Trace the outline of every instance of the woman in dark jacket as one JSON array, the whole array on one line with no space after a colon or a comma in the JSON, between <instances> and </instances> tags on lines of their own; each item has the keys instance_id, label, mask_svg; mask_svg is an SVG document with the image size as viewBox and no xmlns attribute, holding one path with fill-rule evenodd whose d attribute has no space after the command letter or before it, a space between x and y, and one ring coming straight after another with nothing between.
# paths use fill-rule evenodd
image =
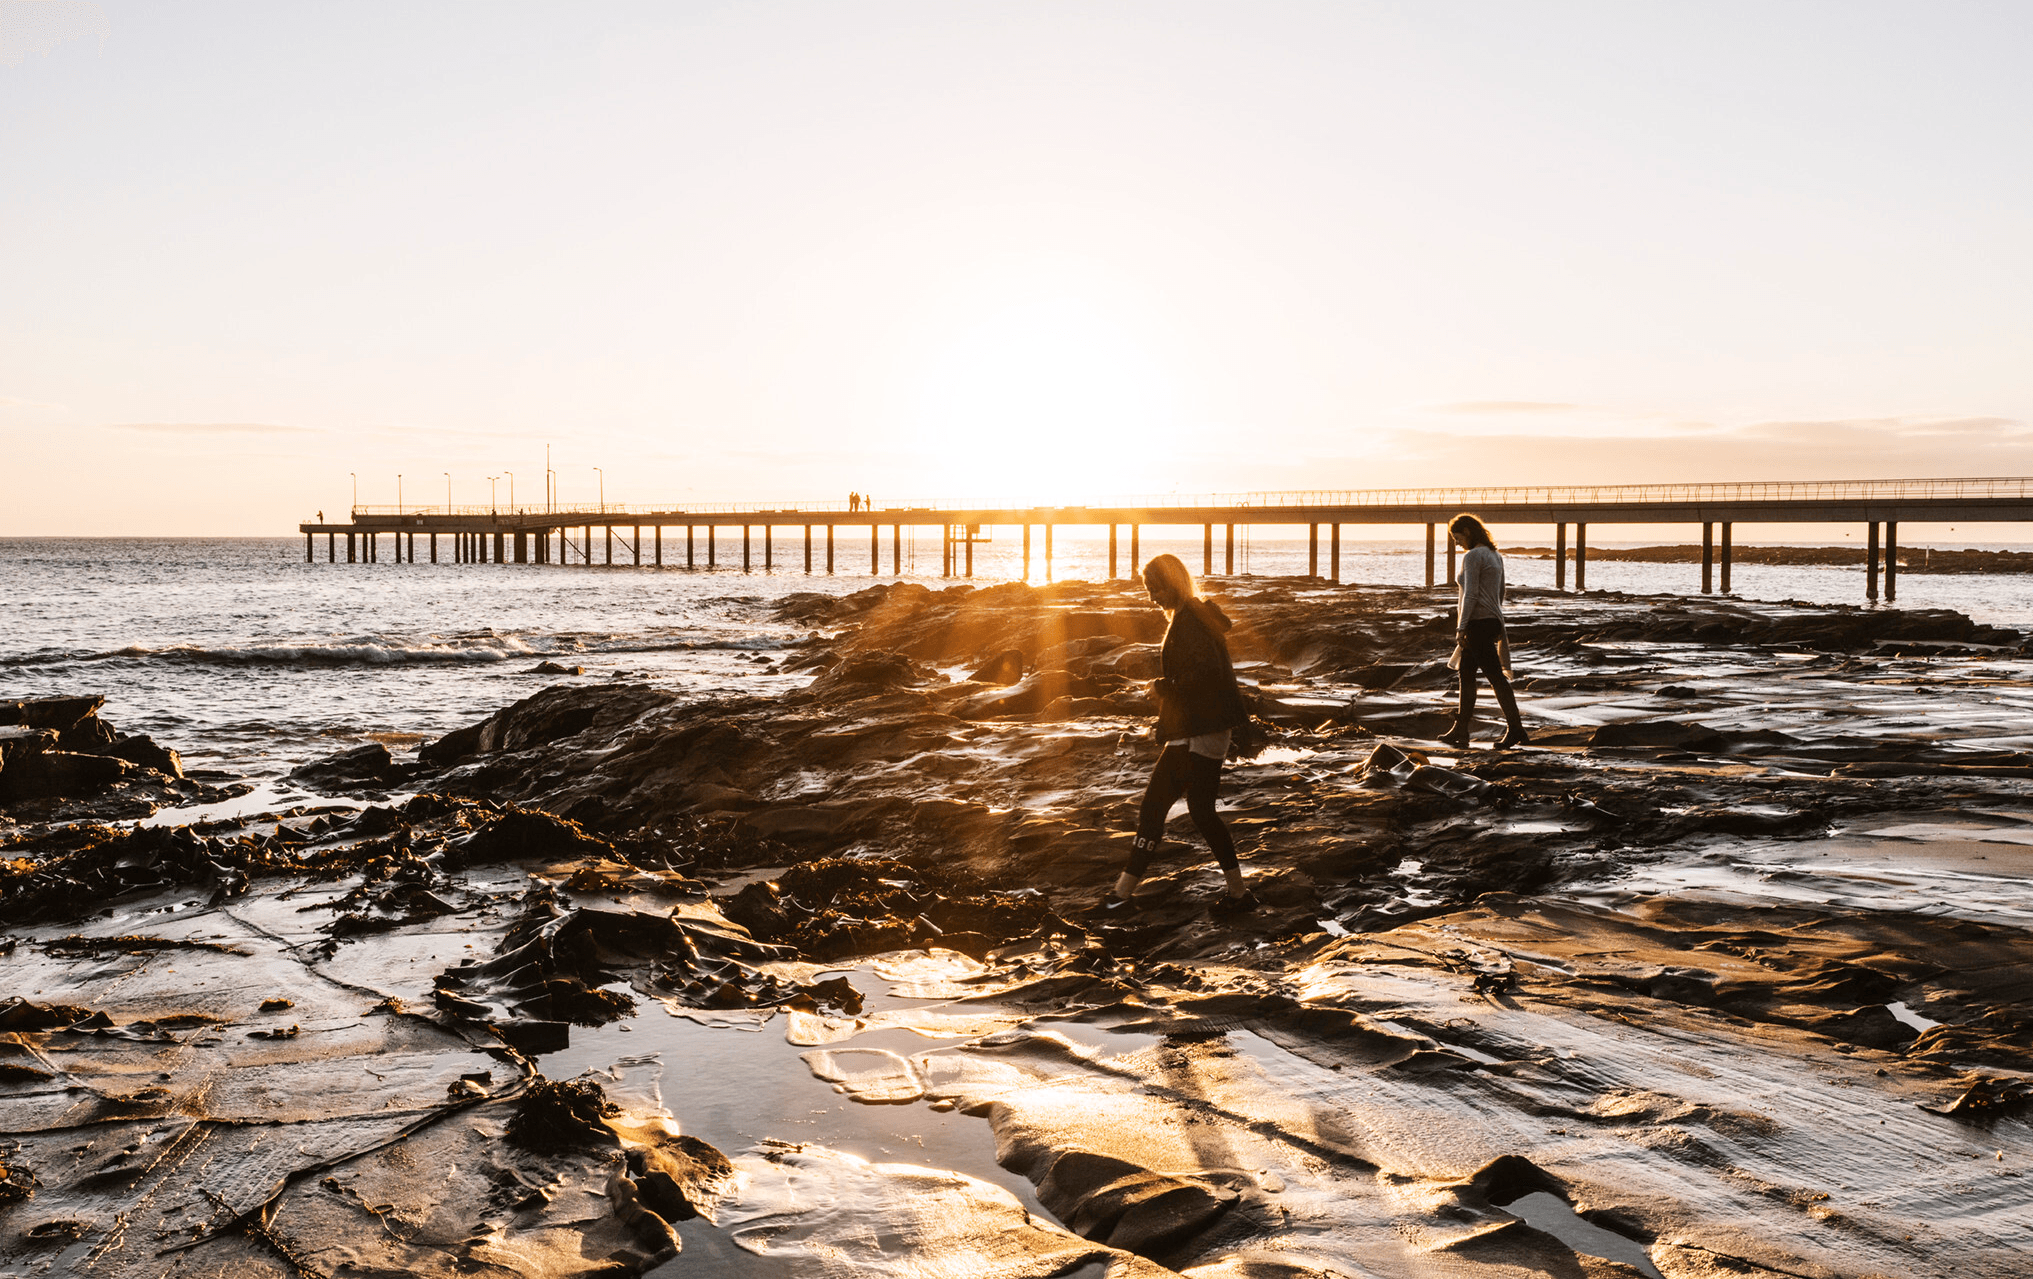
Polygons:
<instances>
[{"instance_id":1,"label":"woman in dark jacket","mask_svg":"<svg viewBox=\"0 0 2033 1279\"><path fill-rule=\"evenodd\" d=\"M1161 674L1151 688L1160 710L1153 735L1164 744L1142 802L1130 863L1102 904L1103 911L1134 910L1133 893L1158 852L1169 812L1183 794L1195 825L1214 853L1227 880L1227 892L1213 904L1217 911L1244 911L1258 905L1246 886L1228 830L1214 807L1220 774L1233 730L1248 721L1249 713L1236 682L1224 636L1233 624L1217 606L1198 597L1190 574L1178 557L1167 554L1152 558L1143 573L1151 599L1171 615L1161 651Z\"/></svg>"},{"instance_id":2,"label":"woman in dark jacket","mask_svg":"<svg viewBox=\"0 0 2033 1279\"><path fill-rule=\"evenodd\" d=\"M1460 572L1456 654L1450 664L1459 667L1457 719L1453 727L1436 739L1460 749L1468 748L1476 701L1478 672L1487 678L1507 721L1507 732L1495 749L1509 750L1529 742L1508 676L1510 664L1503 605L1505 586L1504 562L1487 527L1475 516L1463 512L1449 523L1449 537L1466 551Z\"/></svg>"}]
</instances>

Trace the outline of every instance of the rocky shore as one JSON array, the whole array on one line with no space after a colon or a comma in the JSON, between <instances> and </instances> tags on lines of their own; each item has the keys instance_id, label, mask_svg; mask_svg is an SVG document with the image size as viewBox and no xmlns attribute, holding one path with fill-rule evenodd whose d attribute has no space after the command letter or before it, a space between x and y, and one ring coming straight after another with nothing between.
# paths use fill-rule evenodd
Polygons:
<instances>
[{"instance_id":1,"label":"rocky shore","mask_svg":"<svg viewBox=\"0 0 2033 1279\"><path fill-rule=\"evenodd\" d=\"M1153 745L1145 739L1162 617L1127 586L882 587L782 601L779 618L807 633L768 666L812 675L797 693L699 700L644 683L559 683L400 757L368 746L296 773L324 802L195 826L112 825L140 807L193 800L172 774L50 762L63 754L145 768L86 710L23 702L0 749L0 939L15 998L0 1007L0 1270L110 1274L465 1274L1426 1276L2016 1275L2033 1239L2022 1174L2033 1164L2033 876L2033 661L2025 637L1950 613L1515 591L1511 629L1532 750L1443 752L1429 739L1451 720L1448 601L1429 591L1238 579L1221 592L1258 721L1229 764L1222 801L1263 908L1235 918L1206 909L1218 881L1182 813L1138 913L1103 920L1089 908L1122 863Z\"/></svg>"}]
</instances>

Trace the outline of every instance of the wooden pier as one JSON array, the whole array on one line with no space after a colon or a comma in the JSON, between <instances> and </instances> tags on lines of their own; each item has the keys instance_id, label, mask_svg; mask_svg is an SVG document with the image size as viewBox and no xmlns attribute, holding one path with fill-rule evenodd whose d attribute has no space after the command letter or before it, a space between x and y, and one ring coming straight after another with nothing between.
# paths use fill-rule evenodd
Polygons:
<instances>
[{"instance_id":1,"label":"wooden pier","mask_svg":"<svg viewBox=\"0 0 2033 1279\"><path fill-rule=\"evenodd\" d=\"M1055 530L1107 528L1109 578L1137 572L1143 529L1200 527L1202 574L1216 574L1218 528L1221 573L1234 573L1238 529L1267 525L1308 527L1308 574L1338 583L1344 526L1424 526L1426 585L1454 582L1457 552L1444 533L1447 520L1466 510L1495 525L1542 524L1552 526L1557 589L1586 590L1588 531L1594 525L1682 523L1701 526L1701 593L1730 590L1734 524L1861 524L1866 527L1865 598L1896 598L1897 529L1901 522L1958 523L2033 522L2033 478L1951 479L1284 492L1127 498L1074 506L919 503L849 510L847 503L741 504L540 508L354 506L346 523L302 523L307 561L314 561L317 538L324 537L327 562L363 562L379 562L384 537L396 562L710 568L722 566L721 536L739 528L741 568L755 568L754 530L762 529L761 568L774 569L777 528L801 529L803 572L857 569L861 531L867 530L867 572L884 574L884 531L889 533L888 573L903 574L905 529L937 528L942 539L941 576L972 577L977 529L1022 527L1022 577L1031 578L1035 529L1044 578L1052 575Z\"/></svg>"}]
</instances>

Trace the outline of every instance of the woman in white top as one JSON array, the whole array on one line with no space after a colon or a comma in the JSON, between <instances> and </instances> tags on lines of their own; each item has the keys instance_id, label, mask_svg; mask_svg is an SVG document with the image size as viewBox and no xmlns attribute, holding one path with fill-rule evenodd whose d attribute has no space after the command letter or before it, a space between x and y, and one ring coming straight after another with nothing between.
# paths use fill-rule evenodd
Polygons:
<instances>
[{"instance_id":1,"label":"woman in white top","mask_svg":"<svg viewBox=\"0 0 2033 1279\"><path fill-rule=\"evenodd\" d=\"M1459 748L1468 747L1477 693L1477 674L1485 675L1507 720L1508 730L1496 749L1509 749L1528 741L1505 669L1507 664L1498 648L1506 642L1503 608L1504 563L1488 530L1476 516L1463 513L1449 523L1449 536L1465 552L1460 570L1457 627L1459 663L1459 694L1456 724L1437 739Z\"/></svg>"}]
</instances>

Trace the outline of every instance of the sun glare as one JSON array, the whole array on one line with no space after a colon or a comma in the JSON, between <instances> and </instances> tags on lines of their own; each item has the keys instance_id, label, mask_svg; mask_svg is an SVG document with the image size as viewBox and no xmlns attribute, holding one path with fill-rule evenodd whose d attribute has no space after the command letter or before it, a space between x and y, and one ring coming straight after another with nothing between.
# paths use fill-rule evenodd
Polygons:
<instances>
[{"instance_id":1,"label":"sun glare","mask_svg":"<svg viewBox=\"0 0 2033 1279\"><path fill-rule=\"evenodd\" d=\"M955 332L932 350L917 396L917 430L930 481L943 487L942 496L1057 501L1098 494L1143 491L1164 468L1158 457L1176 420L1177 386L1154 354L1113 317L1078 299L1059 298L1006 306Z\"/></svg>"}]
</instances>

